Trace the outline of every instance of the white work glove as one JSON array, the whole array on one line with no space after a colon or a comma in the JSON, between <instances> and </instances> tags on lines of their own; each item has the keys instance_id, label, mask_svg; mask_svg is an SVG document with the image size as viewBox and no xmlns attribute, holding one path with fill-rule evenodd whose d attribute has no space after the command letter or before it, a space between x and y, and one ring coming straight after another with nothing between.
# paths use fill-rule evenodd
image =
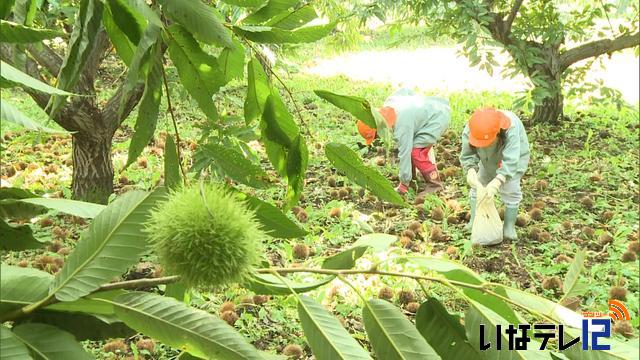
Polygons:
<instances>
[{"instance_id":1,"label":"white work glove","mask_svg":"<svg viewBox=\"0 0 640 360\"><path fill-rule=\"evenodd\" d=\"M477 187L478 181L477 173L475 169L474 168L470 168L467 173L467 175L466 180L470 187L475 188Z\"/></svg>"},{"instance_id":2,"label":"white work glove","mask_svg":"<svg viewBox=\"0 0 640 360\"><path fill-rule=\"evenodd\" d=\"M489 198L493 198L498 192L500 188L504 183L506 179L503 175L499 174L486 186L487 195Z\"/></svg>"}]
</instances>

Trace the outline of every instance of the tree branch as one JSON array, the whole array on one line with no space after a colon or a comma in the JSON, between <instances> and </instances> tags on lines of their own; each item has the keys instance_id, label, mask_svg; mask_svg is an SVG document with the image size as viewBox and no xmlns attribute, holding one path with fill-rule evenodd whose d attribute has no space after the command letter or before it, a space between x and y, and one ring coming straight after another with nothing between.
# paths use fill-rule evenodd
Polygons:
<instances>
[{"instance_id":1,"label":"tree branch","mask_svg":"<svg viewBox=\"0 0 640 360\"><path fill-rule=\"evenodd\" d=\"M628 48L640 45L640 33L636 32L635 34L625 34L613 39L602 39L583 44L565 51L560 54L560 65L563 70L575 63L591 57L595 57Z\"/></svg>"},{"instance_id":2,"label":"tree branch","mask_svg":"<svg viewBox=\"0 0 640 360\"><path fill-rule=\"evenodd\" d=\"M48 46L42 43L37 46L33 44L27 45L27 49L30 55L34 58L37 63L47 69L52 75L57 76L60 70L63 61L61 57L52 49Z\"/></svg>"},{"instance_id":3,"label":"tree branch","mask_svg":"<svg viewBox=\"0 0 640 360\"><path fill-rule=\"evenodd\" d=\"M108 127L114 131L118 128L121 123L125 120L138 103L144 91L144 84L139 84L129 93L128 97L124 102L124 107L122 113L120 113L120 109L122 98L124 95L124 80L123 82L107 102L101 110L103 120Z\"/></svg>"},{"instance_id":4,"label":"tree branch","mask_svg":"<svg viewBox=\"0 0 640 360\"><path fill-rule=\"evenodd\" d=\"M506 20L505 19L504 30L506 35L508 35L511 31L512 24L515 19L524 0L516 0Z\"/></svg>"}]
</instances>

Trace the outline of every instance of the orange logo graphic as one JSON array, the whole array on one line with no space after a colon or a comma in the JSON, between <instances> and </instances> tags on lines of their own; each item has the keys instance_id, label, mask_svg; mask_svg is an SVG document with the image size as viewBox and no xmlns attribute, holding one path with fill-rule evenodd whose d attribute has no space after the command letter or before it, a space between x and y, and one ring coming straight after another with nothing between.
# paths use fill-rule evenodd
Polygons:
<instances>
[{"instance_id":1,"label":"orange logo graphic","mask_svg":"<svg viewBox=\"0 0 640 360\"><path fill-rule=\"evenodd\" d=\"M625 305L621 302L617 300L609 300L608 305L609 303L609 308L610 312L609 315L612 320L630 320L630 315Z\"/></svg>"}]
</instances>

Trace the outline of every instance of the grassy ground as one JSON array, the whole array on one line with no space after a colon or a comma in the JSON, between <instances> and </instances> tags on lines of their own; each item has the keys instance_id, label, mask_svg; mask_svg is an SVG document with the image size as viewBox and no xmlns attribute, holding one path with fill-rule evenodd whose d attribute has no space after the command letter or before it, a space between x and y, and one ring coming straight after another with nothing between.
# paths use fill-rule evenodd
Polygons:
<instances>
[{"instance_id":1,"label":"grassy ground","mask_svg":"<svg viewBox=\"0 0 640 360\"><path fill-rule=\"evenodd\" d=\"M587 249L587 268L583 276L587 286L577 301L579 309L606 311L610 287L620 285L627 289L626 304L632 314L638 314L638 262L621 263L621 256L632 239L637 240L638 226L638 111L596 106L580 111L567 109L568 119L555 126L527 125L532 154L529 169L523 180L525 196L521 210L523 225L518 230L520 240L489 248L472 248L463 226L468 208L467 189L457 159L460 147L459 137L463 124L475 108L488 105L509 109L514 97L508 94L462 92L436 95L449 97L453 112L452 128L436 147L439 167L445 176L445 190L438 196L427 197L422 204L400 208L387 206L365 192L364 197L347 179L336 174L324 156L323 147L328 141L338 141L358 150L365 160L391 179L395 179L397 167L378 147L361 148L353 119L315 96L311 90L322 89L362 96L379 105L392 89L388 86L376 86L339 77L322 79L293 74L287 81L301 110L302 126L310 135L307 140L311 155L304 196L300 206L306 215L296 218L310 233L306 238L297 240L270 239L266 245L268 261L277 266L315 266L324 257L348 246L362 234L368 225L376 232L401 234L412 221L420 221L423 229L406 249L400 242L386 253L364 256L357 265L363 269L393 253L424 253L457 259L489 279L558 300L562 297L562 289L542 288L545 280L566 275L570 260L579 249ZM3 154L2 179L10 184L62 197L69 197L71 143L68 135L50 136L16 131L3 125ZM280 353L286 344L301 344L309 355L297 316L294 298L274 297L262 305L239 306L239 319L234 326L260 349ZM132 123L127 121L114 140L114 162L118 194L135 188L150 189L161 180L164 137L170 129L168 117L162 114L156 139L137 163L122 172ZM5 263L36 267L55 273L60 267L42 259L46 256L64 259L86 225L82 220L50 213L33 224L37 236L52 241L46 249L1 254ZM337 314L356 339L368 346L356 295L338 280L309 294ZM397 303L399 290L410 291L418 302L431 295L444 301L452 311L462 312L465 305L440 286L431 285L419 290L414 282L369 276L352 276L351 280L368 296L377 296L381 288L390 287ZM191 163L203 130L209 127L193 101L176 86L173 91L187 163ZM238 286L209 293L194 293L190 304L216 314L223 302L248 303L253 294ZM232 85L219 96L219 108L232 122L242 104L242 89ZM138 337L104 348L105 343L86 343L87 347L100 358L114 358L111 348L122 348L118 356L131 355ZM159 275L162 269L149 256L124 277ZM10 99L29 115L37 116L38 112L24 94L3 91L3 96ZM141 357L163 359L177 355L176 351L158 344L153 351L138 351ZM260 197L278 204L283 196L282 188L255 193ZM309 258L295 253L294 247L302 243L310 248ZM345 197L334 196L342 187L347 191ZM310 281L312 277L289 276L300 281ZM638 317L631 320L637 336ZM408 203L415 203L414 192L408 195ZM394 265L390 270L402 270L401 265ZM258 156L263 149L255 145ZM535 202L540 211L531 210Z\"/></svg>"}]
</instances>

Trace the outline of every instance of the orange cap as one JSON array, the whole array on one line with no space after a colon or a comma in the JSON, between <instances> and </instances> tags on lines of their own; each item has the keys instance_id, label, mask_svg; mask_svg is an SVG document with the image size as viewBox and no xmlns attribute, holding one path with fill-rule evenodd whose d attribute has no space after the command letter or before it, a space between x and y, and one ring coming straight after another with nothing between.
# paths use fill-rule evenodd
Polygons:
<instances>
[{"instance_id":1,"label":"orange cap","mask_svg":"<svg viewBox=\"0 0 640 360\"><path fill-rule=\"evenodd\" d=\"M475 111L469 120L469 126L470 130L469 143L473 146L482 148L491 145L495 140L500 129L508 129L511 125L510 119L503 113L492 108L483 108Z\"/></svg>"},{"instance_id":2,"label":"orange cap","mask_svg":"<svg viewBox=\"0 0 640 360\"><path fill-rule=\"evenodd\" d=\"M370 127L360 120L358 120L357 123L358 131L365 140L365 145L370 145L376 137L376 130ZM385 120L389 128L392 128L395 124L397 119L397 115L395 111L392 107L383 107L378 110Z\"/></svg>"}]
</instances>

